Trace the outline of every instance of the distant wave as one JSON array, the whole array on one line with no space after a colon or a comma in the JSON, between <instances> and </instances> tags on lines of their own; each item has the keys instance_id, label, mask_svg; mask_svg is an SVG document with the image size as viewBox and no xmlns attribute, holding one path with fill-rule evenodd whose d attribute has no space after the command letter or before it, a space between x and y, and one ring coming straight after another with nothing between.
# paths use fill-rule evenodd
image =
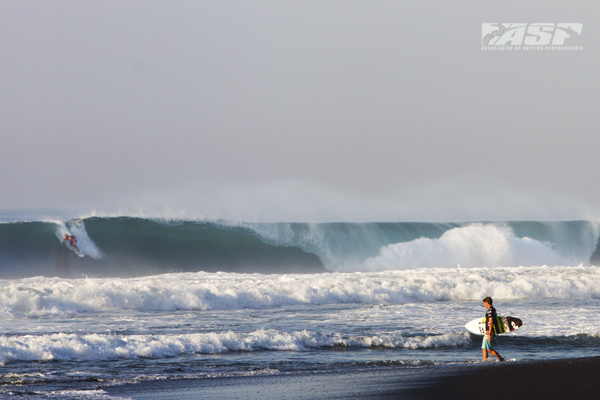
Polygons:
<instances>
[{"instance_id":1,"label":"distant wave","mask_svg":"<svg viewBox=\"0 0 600 400\"><path fill-rule=\"evenodd\" d=\"M546 222L524 221L507 222L462 223L365 223L311 224L247 224L268 243L296 246L308 252L318 255L329 271L371 271L419 268L454 267L458 265L465 267L525 266L542 265L589 265L594 256L598 240L598 224L586 221Z\"/></svg>"},{"instance_id":2,"label":"distant wave","mask_svg":"<svg viewBox=\"0 0 600 400\"><path fill-rule=\"evenodd\" d=\"M237 223L226 221L170 221L124 217L92 218L63 221L40 221L0 223L0 278L19 278L39 275L70 277L92 276L99 277L128 277L177 272L217 271L251 273L310 273L332 271L340 272L398 270L420 268L482 267L562 265L588 265L596 259L595 253L598 240L598 225L588 221L544 222L412 223ZM64 233L76 235L78 246L87 257L79 258L61 243Z\"/></svg>"},{"instance_id":3,"label":"distant wave","mask_svg":"<svg viewBox=\"0 0 600 400\"><path fill-rule=\"evenodd\" d=\"M0 277L16 278L40 275L51 276L118 276L122 277L150 275L171 272L206 271L226 271L271 273L308 272L323 272L324 268L319 258L296 247L267 244L253 231L244 227L209 222L165 221L122 217L118 218L90 218L83 220L40 222L29 222L0 224ZM77 245L87 257L79 258L61 243L65 232L77 236Z\"/></svg>"}]
</instances>

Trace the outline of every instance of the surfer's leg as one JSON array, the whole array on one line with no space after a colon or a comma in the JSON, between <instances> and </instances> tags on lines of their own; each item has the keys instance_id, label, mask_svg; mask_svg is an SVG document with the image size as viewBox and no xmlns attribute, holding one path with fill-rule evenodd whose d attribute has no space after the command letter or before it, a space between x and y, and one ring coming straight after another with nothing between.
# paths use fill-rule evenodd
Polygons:
<instances>
[{"instance_id":1,"label":"surfer's leg","mask_svg":"<svg viewBox=\"0 0 600 400\"><path fill-rule=\"evenodd\" d=\"M505 361L504 360L495 350L489 350L489 352L501 361Z\"/></svg>"},{"instance_id":2,"label":"surfer's leg","mask_svg":"<svg viewBox=\"0 0 600 400\"><path fill-rule=\"evenodd\" d=\"M486 361L488 357L488 351L494 351L492 350L491 349L491 344L487 339L484 335L484 337L482 343L483 361Z\"/></svg>"}]
</instances>

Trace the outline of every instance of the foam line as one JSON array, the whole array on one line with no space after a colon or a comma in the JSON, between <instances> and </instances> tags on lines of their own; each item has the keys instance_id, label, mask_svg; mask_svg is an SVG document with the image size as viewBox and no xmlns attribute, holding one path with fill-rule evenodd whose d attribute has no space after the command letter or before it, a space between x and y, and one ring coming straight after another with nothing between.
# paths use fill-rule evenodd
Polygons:
<instances>
[{"instance_id":1,"label":"foam line","mask_svg":"<svg viewBox=\"0 0 600 400\"><path fill-rule=\"evenodd\" d=\"M500 300L549 298L586 299L600 296L600 267L542 267L459 268L428 268L412 270L369 273L336 273L285 275L271 275L224 273L185 273L126 279L114 278L65 279L40 277L17 280L0 280L0 318L12 318L69 315L117 310L134 310L143 312L185 310L232 310L314 304L398 304L452 300L459 301L479 301L487 295Z\"/></svg>"}]
</instances>

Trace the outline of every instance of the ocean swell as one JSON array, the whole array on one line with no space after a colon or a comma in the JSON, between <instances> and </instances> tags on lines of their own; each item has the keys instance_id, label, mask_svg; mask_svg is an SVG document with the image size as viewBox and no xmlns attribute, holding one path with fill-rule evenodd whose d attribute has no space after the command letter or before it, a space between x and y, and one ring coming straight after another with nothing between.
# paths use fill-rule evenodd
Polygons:
<instances>
[{"instance_id":1,"label":"ocean swell","mask_svg":"<svg viewBox=\"0 0 600 400\"><path fill-rule=\"evenodd\" d=\"M106 218L93 217L80 220L0 223L0 278L21 278L39 275L69 277L132 277L178 272L187 272L296 273L375 271L426 268L525 266L590 265L598 240L598 226L590 221L548 222L418 223L238 223L227 221L168 221L126 217ZM77 245L85 255L82 259L61 242L64 233L77 236Z\"/></svg>"}]
</instances>

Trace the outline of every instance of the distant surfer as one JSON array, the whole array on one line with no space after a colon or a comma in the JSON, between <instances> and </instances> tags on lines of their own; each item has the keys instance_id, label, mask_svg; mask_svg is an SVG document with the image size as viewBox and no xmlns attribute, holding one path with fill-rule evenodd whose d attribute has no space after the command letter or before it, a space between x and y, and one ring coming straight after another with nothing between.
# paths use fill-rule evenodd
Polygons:
<instances>
[{"instance_id":1,"label":"distant surfer","mask_svg":"<svg viewBox=\"0 0 600 400\"><path fill-rule=\"evenodd\" d=\"M492 340L495 334L495 327L494 327L497 316L496 309L492 306L493 302L492 298L488 296L483 301L484 305L487 309L485 316L486 329L482 344L483 361L487 361L488 356L488 352L496 357L501 361L506 361L493 349Z\"/></svg>"},{"instance_id":2,"label":"distant surfer","mask_svg":"<svg viewBox=\"0 0 600 400\"><path fill-rule=\"evenodd\" d=\"M68 242L69 246L70 246L73 248L79 253L80 251L76 245L76 237L73 235L69 235L65 234L64 236L63 243L66 242Z\"/></svg>"}]
</instances>

